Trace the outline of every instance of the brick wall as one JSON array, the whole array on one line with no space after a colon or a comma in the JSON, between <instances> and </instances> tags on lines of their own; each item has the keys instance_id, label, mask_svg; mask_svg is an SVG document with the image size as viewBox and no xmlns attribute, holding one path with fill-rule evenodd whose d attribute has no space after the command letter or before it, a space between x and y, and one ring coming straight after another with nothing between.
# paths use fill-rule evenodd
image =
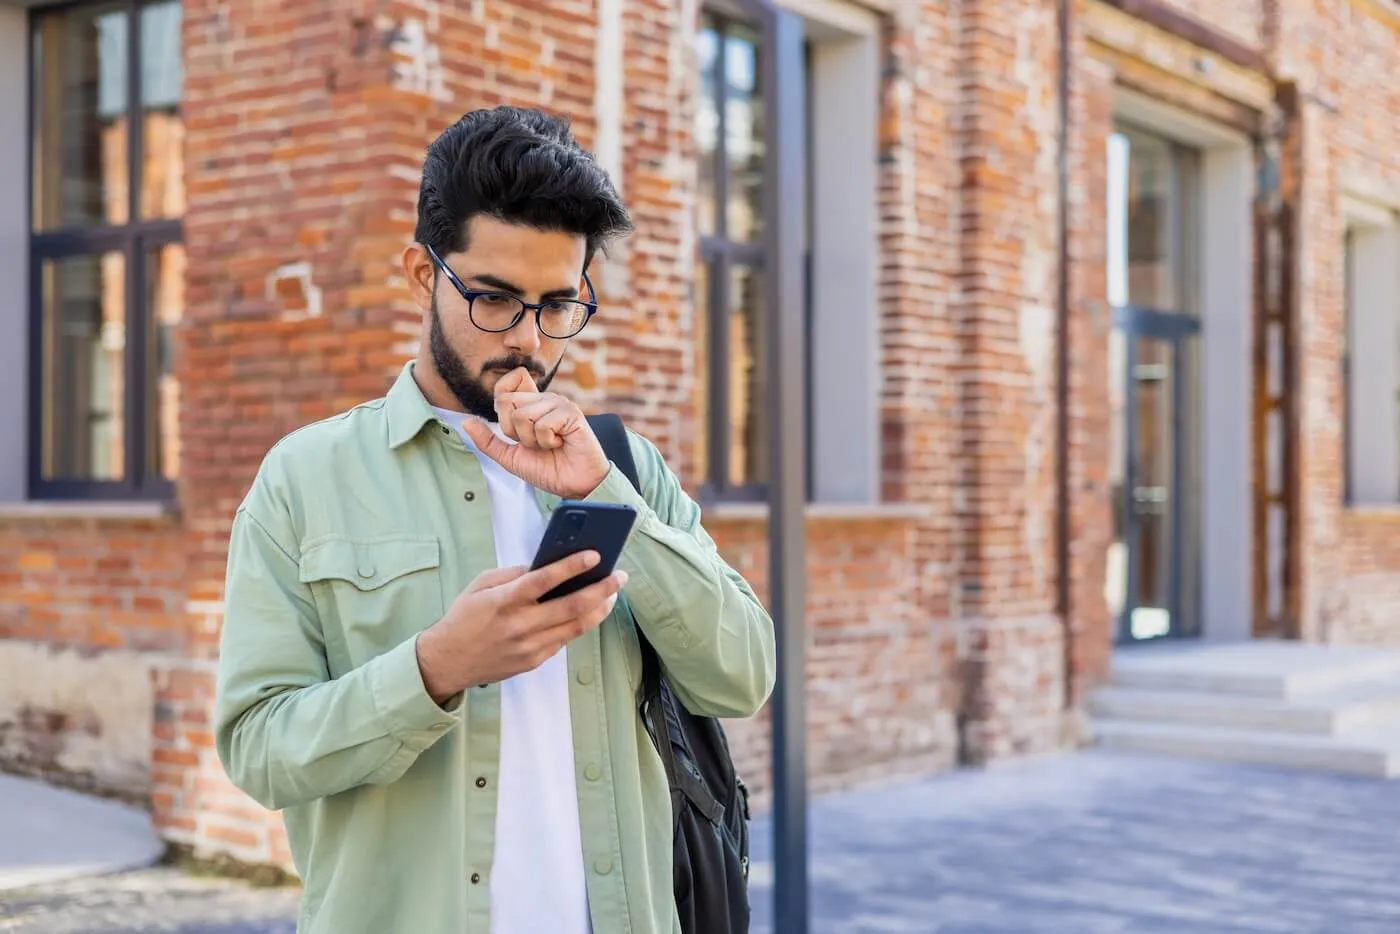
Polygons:
<instances>
[{"instance_id":1,"label":"brick wall","mask_svg":"<svg viewBox=\"0 0 1400 934\"><path fill-rule=\"evenodd\" d=\"M1310 639L1400 646L1400 508L1348 507L1343 502L1343 426L1345 422L1341 362L1344 289L1342 196L1374 196L1400 203L1400 88L1374 78L1400 61L1400 13L1384 4L1333 0L1310 6L1298 28L1285 28L1278 53L1279 67L1300 75L1303 173L1299 212L1300 431L1299 460L1303 519L1301 545L1303 635ZM1326 36L1326 41L1309 41L1310 36Z\"/></svg>"},{"instance_id":2,"label":"brick wall","mask_svg":"<svg viewBox=\"0 0 1400 934\"><path fill-rule=\"evenodd\" d=\"M1058 273L1057 118L1056 99L1055 4L984 0L964 6L959 26L961 110L957 137L961 174L959 301L954 310L957 356L952 366L957 387L957 505L959 559L955 572L957 614L966 619L964 738L969 758L979 762L1015 751L1042 751L1060 745L1065 651L1061 624L1054 620L1055 548L1055 322Z\"/></svg>"},{"instance_id":3,"label":"brick wall","mask_svg":"<svg viewBox=\"0 0 1400 934\"><path fill-rule=\"evenodd\" d=\"M1268 38L1268 20L1274 7L1279 6L1275 0L1231 0L1227 3L1215 3L1210 0L1167 0L1162 5L1206 26L1250 49L1263 49ZM1129 12L1139 7L1132 0L1112 0Z\"/></svg>"},{"instance_id":4,"label":"brick wall","mask_svg":"<svg viewBox=\"0 0 1400 934\"><path fill-rule=\"evenodd\" d=\"M953 644L920 613L915 557L919 515L912 512L879 518L814 518L808 522L807 661L808 760L812 787L821 791L872 779L942 770L958 761ZM768 576L766 527L761 518L714 518L705 521L722 552L766 600ZM756 808L768 802L771 734L766 710L757 717L728 726L737 764L756 795Z\"/></svg>"},{"instance_id":5,"label":"brick wall","mask_svg":"<svg viewBox=\"0 0 1400 934\"><path fill-rule=\"evenodd\" d=\"M49 509L22 507L0 513L0 769L42 777L66 785L143 801L149 789L151 701L146 671L152 657L179 652L184 645L183 596L184 563L178 524L171 518L129 518L124 509Z\"/></svg>"}]
</instances>

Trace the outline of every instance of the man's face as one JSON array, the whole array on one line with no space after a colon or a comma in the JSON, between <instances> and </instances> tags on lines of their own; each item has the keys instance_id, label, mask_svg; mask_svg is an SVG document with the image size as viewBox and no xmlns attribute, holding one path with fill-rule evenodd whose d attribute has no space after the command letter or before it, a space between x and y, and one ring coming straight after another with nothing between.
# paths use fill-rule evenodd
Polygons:
<instances>
[{"instance_id":1,"label":"man's face","mask_svg":"<svg viewBox=\"0 0 1400 934\"><path fill-rule=\"evenodd\" d=\"M485 332L472 323L468 303L443 274L423 282L434 267L426 252L418 247L421 257L411 262L417 292L425 285L428 291L428 356L437 377L465 412L495 422L493 392L496 381L513 369L524 366L541 390L547 387L561 362L568 340L547 337L538 330L534 311L527 312L508 332ZM572 234L541 231L478 215L468 223L466 251L441 257L467 289L509 293L529 303L578 296L586 249L585 238Z\"/></svg>"}]
</instances>

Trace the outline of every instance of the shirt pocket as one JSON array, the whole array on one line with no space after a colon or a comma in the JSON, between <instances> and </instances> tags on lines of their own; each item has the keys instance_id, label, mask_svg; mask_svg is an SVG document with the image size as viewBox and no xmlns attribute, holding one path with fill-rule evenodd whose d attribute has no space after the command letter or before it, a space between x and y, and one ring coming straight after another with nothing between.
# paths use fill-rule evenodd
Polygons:
<instances>
[{"instance_id":1,"label":"shirt pocket","mask_svg":"<svg viewBox=\"0 0 1400 934\"><path fill-rule=\"evenodd\" d=\"M321 619L332 676L337 677L389 650L437 622L446 610L442 596L439 541L434 537L404 533L362 537L336 536L322 538L302 551L299 579L310 587Z\"/></svg>"}]
</instances>

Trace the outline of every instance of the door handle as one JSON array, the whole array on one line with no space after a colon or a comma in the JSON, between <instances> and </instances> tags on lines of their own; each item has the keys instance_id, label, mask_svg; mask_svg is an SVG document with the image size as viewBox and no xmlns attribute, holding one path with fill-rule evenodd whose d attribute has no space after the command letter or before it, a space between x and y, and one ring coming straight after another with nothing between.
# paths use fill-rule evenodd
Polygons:
<instances>
[{"instance_id":1,"label":"door handle","mask_svg":"<svg viewBox=\"0 0 1400 934\"><path fill-rule=\"evenodd\" d=\"M1135 513L1143 514L1160 514L1164 512L1168 499L1168 489L1163 486L1149 486L1145 487L1133 487L1133 501Z\"/></svg>"}]
</instances>

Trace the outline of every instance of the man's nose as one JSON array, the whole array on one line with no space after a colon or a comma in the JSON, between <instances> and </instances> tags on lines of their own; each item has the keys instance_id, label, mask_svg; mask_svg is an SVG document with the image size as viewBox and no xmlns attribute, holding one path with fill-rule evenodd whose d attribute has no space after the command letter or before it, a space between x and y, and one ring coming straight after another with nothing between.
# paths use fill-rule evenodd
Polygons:
<instances>
[{"instance_id":1,"label":"man's nose","mask_svg":"<svg viewBox=\"0 0 1400 934\"><path fill-rule=\"evenodd\" d=\"M515 326L508 331L505 336L505 343L508 348L522 354L531 354L540 347L540 335L537 325L537 312L533 309L527 309Z\"/></svg>"}]
</instances>

